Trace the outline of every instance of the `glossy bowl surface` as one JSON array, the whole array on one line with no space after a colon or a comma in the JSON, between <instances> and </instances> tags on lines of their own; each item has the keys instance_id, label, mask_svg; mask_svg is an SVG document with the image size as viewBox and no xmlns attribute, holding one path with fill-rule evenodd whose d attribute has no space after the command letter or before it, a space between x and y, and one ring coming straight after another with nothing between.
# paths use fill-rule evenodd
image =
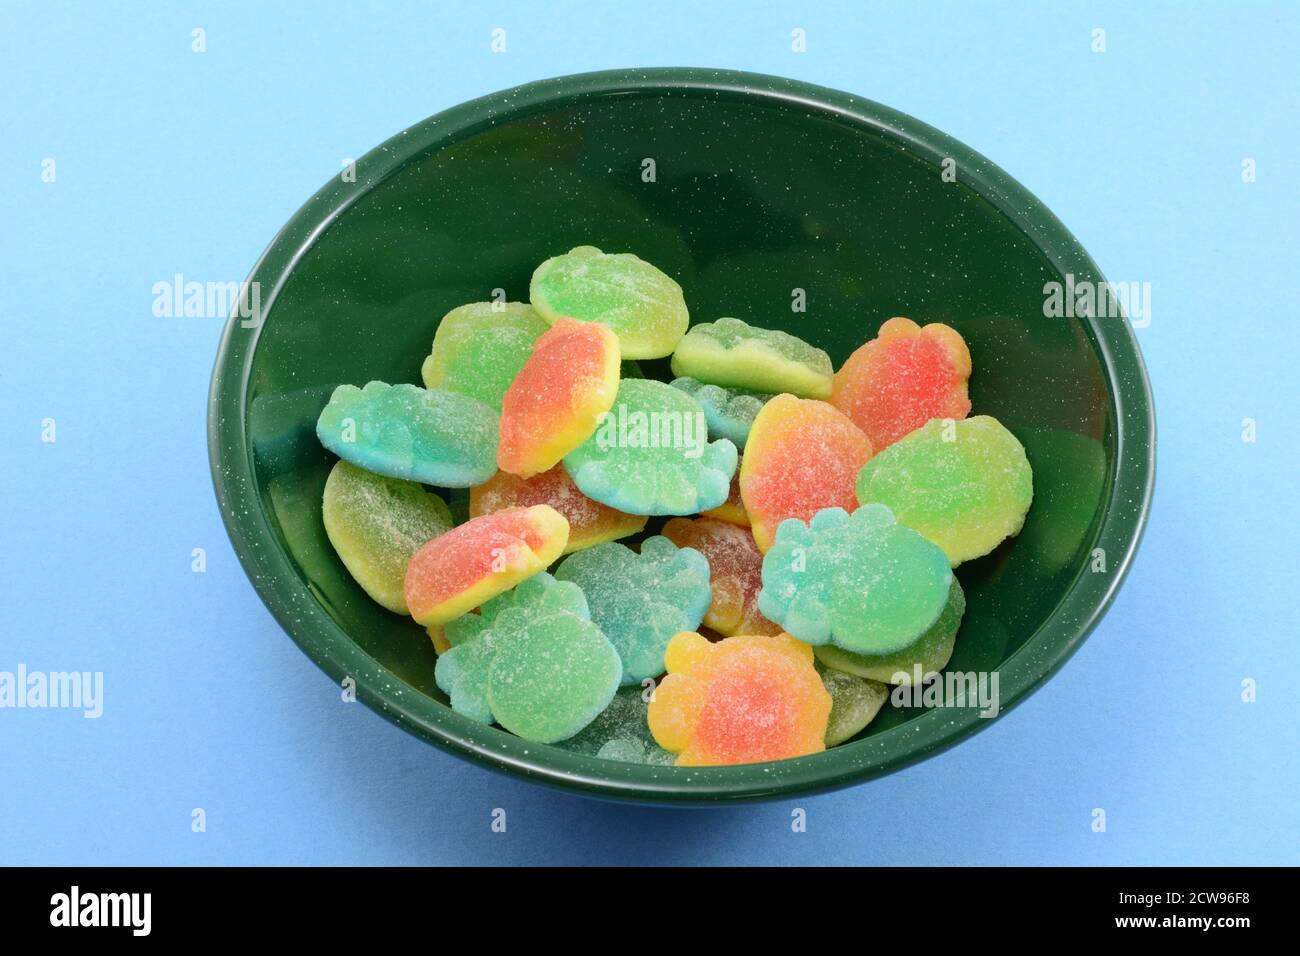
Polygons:
<instances>
[{"instance_id":1,"label":"glossy bowl surface","mask_svg":"<svg viewBox=\"0 0 1300 956\"><path fill-rule=\"evenodd\" d=\"M1154 483L1154 412L1140 352L1124 317L1045 317L1046 284L1103 282L1088 254L1053 215L1005 173L970 149L917 120L856 96L773 77L698 69L656 69L587 74L538 82L460 105L400 133L359 160L355 180L334 179L277 234L249 277L260 293L260 321L233 314L221 343L211 387L209 437L215 491L234 546L261 598L300 647L337 681L352 676L361 699L400 726L445 749L507 772L598 796L645 801L715 802L832 788L868 779L952 745L986 723L975 708L888 709L856 739L819 756L734 768L658 768L600 760L525 741L451 712L433 681L434 651L420 627L377 606L354 583L331 548L321 522L321 492L333 458L316 442L313 423L336 384L418 381L439 318L454 306L504 293L526 302L531 271L542 260L580 244L639 254L679 280L695 322L727 315L790 331L829 351L837 367L891 315L949 323L964 335L974 357L973 412L996 416L1023 441L1034 470L1035 501L1023 532L988 556L958 569L969 605L950 670L998 672L1002 713L1060 667L1095 625L1115 595L1140 539ZM668 377L667 361L641 363L647 376ZM450 496L463 515L465 492Z\"/></svg>"}]
</instances>

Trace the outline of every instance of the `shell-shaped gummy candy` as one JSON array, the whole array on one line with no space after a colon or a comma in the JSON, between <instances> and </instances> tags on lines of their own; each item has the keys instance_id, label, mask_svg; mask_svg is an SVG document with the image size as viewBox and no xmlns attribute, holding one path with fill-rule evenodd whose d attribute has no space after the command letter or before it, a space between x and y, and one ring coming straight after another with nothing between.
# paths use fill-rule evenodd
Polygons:
<instances>
[{"instance_id":1,"label":"shell-shaped gummy candy","mask_svg":"<svg viewBox=\"0 0 1300 956\"><path fill-rule=\"evenodd\" d=\"M593 619L617 650L623 663L623 683L632 684L664 673L664 651L673 634L698 627L710 603L709 565L703 554L691 548L679 548L667 538L658 536L644 540L639 554L616 542L598 545L569 556L556 570L556 578L578 584L586 597Z\"/></svg>"},{"instance_id":2,"label":"shell-shaped gummy candy","mask_svg":"<svg viewBox=\"0 0 1300 956\"><path fill-rule=\"evenodd\" d=\"M438 325L430 354L424 359L422 377L426 388L453 391L476 398L500 412L504 394L531 354L536 341L550 325L526 303L482 302L463 305L448 312Z\"/></svg>"},{"instance_id":3,"label":"shell-shaped gummy candy","mask_svg":"<svg viewBox=\"0 0 1300 956\"><path fill-rule=\"evenodd\" d=\"M1033 498L1032 470L1021 444L1002 424L990 416L978 416L962 421L935 419L900 440L864 465L856 483L857 497L863 504L876 502L890 507L900 523L914 529L941 548L953 566L989 553L1004 539L1019 533Z\"/></svg>"},{"instance_id":4,"label":"shell-shaped gummy candy","mask_svg":"<svg viewBox=\"0 0 1300 956\"><path fill-rule=\"evenodd\" d=\"M887 700L890 692L887 684L825 667L818 659L818 670L824 685L832 700L832 707L828 719L825 741L826 747L833 747L853 737L868 725L879 712Z\"/></svg>"},{"instance_id":5,"label":"shell-shaped gummy candy","mask_svg":"<svg viewBox=\"0 0 1300 956\"><path fill-rule=\"evenodd\" d=\"M610 703L591 723L576 735L556 745L562 749L582 754L633 763L656 765L669 765L673 763L673 756L658 746L649 730L648 721L648 694L645 688L638 686L626 686L617 691Z\"/></svg>"},{"instance_id":6,"label":"shell-shaped gummy candy","mask_svg":"<svg viewBox=\"0 0 1300 956\"><path fill-rule=\"evenodd\" d=\"M825 399L831 396L833 377L831 360L826 352L786 332L755 327L735 318L721 318L714 322L697 324L689 330L674 352L671 365L674 376L690 377L710 384L740 388L768 394L789 393L800 397Z\"/></svg>"},{"instance_id":7,"label":"shell-shaped gummy candy","mask_svg":"<svg viewBox=\"0 0 1300 956\"><path fill-rule=\"evenodd\" d=\"M530 282L530 298L534 307L547 321L556 322L561 316L604 325L616 332L624 359L650 359L670 355L684 334L690 319L679 283L655 267L630 253L608 254L593 246L580 246L563 255L546 260L535 271Z\"/></svg>"},{"instance_id":8,"label":"shell-shaped gummy candy","mask_svg":"<svg viewBox=\"0 0 1300 956\"><path fill-rule=\"evenodd\" d=\"M486 481L494 473L498 439L498 415L490 406L458 392L430 390L407 384L390 385L372 381L363 388L343 384L336 389L318 419L316 429L319 440L329 450L358 467L387 476L450 488L469 487Z\"/></svg>"},{"instance_id":9,"label":"shell-shaped gummy candy","mask_svg":"<svg viewBox=\"0 0 1300 956\"><path fill-rule=\"evenodd\" d=\"M954 576L946 606L937 621L912 645L900 651L882 654L857 654L831 644L819 645L814 650L819 662L834 670L889 684L920 684L927 675L941 672L951 658L966 605L963 590Z\"/></svg>"},{"instance_id":10,"label":"shell-shaped gummy candy","mask_svg":"<svg viewBox=\"0 0 1300 956\"><path fill-rule=\"evenodd\" d=\"M322 505L323 522L329 540L352 576L373 600L389 610L405 615L407 608L403 587L407 567L412 556L427 542L451 529L454 521L445 502L416 483L374 474L341 460L334 465L326 481Z\"/></svg>"},{"instance_id":11,"label":"shell-shaped gummy candy","mask_svg":"<svg viewBox=\"0 0 1300 956\"><path fill-rule=\"evenodd\" d=\"M729 765L785 759L823 751L832 700L815 668L810 647L786 635L737 635L713 644L698 633L688 632L674 636L665 655L668 674L661 680L647 710L650 729L660 746L677 755L678 766Z\"/></svg>"},{"instance_id":12,"label":"shell-shaped gummy candy","mask_svg":"<svg viewBox=\"0 0 1300 956\"><path fill-rule=\"evenodd\" d=\"M762 586L762 558L748 529L713 518L702 517L697 519L673 518L664 525L662 534L680 547L689 547L701 552L708 561L712 598L702 624L724 635L780 633L780 628L761 614L757 608L757 598Z\"/></svg>"},{"instance_id":13,"label":"shell-shaped gummy candy","mask_svg":"<svg viewBox=\"0 0 1300 956\"><path fill-rule=\"evenodd\" d=\"M610 330L600 325L561 319L537 340L532 352L503 396L497 462L501 470L526 478L553 468L566 454L586 441L613 403L619 387L620 365L618 340Z\"/></svg>"},{"instance_id":14,"label":"shell-shaped gummy candy","mask_svg":"<svg viewBox=\"0 0 1300 956\"><path fill-rule=\"evenodd\" d=\"M428 542L410 559L404 582L405 599L412 617L425 627L449 622L546 568L560 556L567 542L568 528L565 518L548 505L510 509L477 517Z\"/></svg>"},{"instance_id":15,"label":"shell-shaped gummy candy","mask_svg":"<svg viewBox=\"0 0 1300 956\"><path fill-rule=\"evenodd\" d=\"M793 518L780 524L774 545L764 556L758 610L793 636L812 645L831 643L857 653L884 654L905 649L916 643L939 618L948 601L953 575L944 554L919 534L897 523L888 508L880 504L861 507L851 516L839 507L819 511L809 526Z\"/></svg>"},{"instance_id":16,"label":"shell-shaped gummy candy","mask_svg":"<svg viewBox=\"0 0 1300 956\"><path fill-rule=\"evenodd\" d=\"M857 505L855 483L860 470L872 455L871 442L849 419L828 403L780 394L765 405L755 420L740 470L740 492L760 551L767 551L781 522L792 517L806 523L821 509L835 507L851 510Z\"/></svg>"},{"instance_id":17,"label":"shell-shaped gummy candy","mask_svg":"<svg viewBox=\"0 0 1300 956\"><path fill-rule=\"evenodd\" d=\"M728 440L710 442L702 408L693 397L660 381L634 379L621 381L613 406L590 437L564 459L564 466L578 488L589 497L617 510L636 515L687 515L717 507L726 501L738 458L735 446Z\"/></svg>"},{"instance_id":18,"label":"shell-shaped gummy candy","mask_svg":"<svg viewBox=\"0 0 1300 956\"><path fill-rule=\"evenodd\" d=\"M479 615L471 615L473 627L463 632L439 658L434 676L457 712L486 724L494 721L524 739L549 743L572 737L606 709L619 685L622 668L617 654L596 625L590 621L582 591L543 572L484 605Z\"/></svg>"},{"instance_id":19,"label":"shell-shaped gummy candy","mask_svg":"<svg viewBox=\"0 0 1300 956\"><path fill-rule=\"evenodd\" d=\"M569 525L569 534L565 554L634 534L642 530L648 521L646 516L630 515L608 507L584 495L574 484L562 465L558 465L527 480L501 470L486 483L470 490L469 514L472 518L513 507L526 507L543 504L549 505L565 517Z\"/></svg>"},{"instance_id":20,"label":"shell-shaped gummy candy","mask_svg":"<svg viewBox=\"0 0 1300 956\"><path fill-rule=\"evenodd\" d=\"M971 373L971 357L962 336L948 325L933 323L922 327L908 318L896 317L884 322L876 338L857 349L835 375L830 401L864 430L877 453L934 418L964 419L969 413L968 380Z\"/></svg>"},{"instance_id":21,"label":"shell-shaped gummy candy","mask_svg":"<svg viewBox=\"0 0 1300 956\"><path fill-rule=\"evenodd\" d=\"M742 452L755 417L762 407L774 395L738 388L707 384L690 377L681 377L673 380L671 385L695 397L703 409L711 437L730 439Z\"/></svg>"}]
</instances>

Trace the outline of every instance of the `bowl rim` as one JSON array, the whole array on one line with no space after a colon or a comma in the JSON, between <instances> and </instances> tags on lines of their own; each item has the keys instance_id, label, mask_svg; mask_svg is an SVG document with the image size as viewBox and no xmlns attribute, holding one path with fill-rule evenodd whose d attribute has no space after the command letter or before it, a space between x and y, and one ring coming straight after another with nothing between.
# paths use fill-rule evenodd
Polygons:
<instances>
[{"instance_id":1,"label":"bowl rim","mask_svg":"<svg viewBox=\"0 0 1300 956\"><path fill-rule=\"evenodd\" d=\"M213 485L225 527L244 570L270 612L299 647L337 683L351 676L359 699L391 721L434 745L498 771L590 796L646 803L705 804L774 798L830 790L880 776L941 752L998 719L981 719L974 708L933 708L892 730L818 754L779 762L712 768L671 768L619 763L539 745L472 721L410 686L360 649L301 582L293 558L282 548L261 503L247 421L250 375L258 342L286 280L307 251L350 206L409 163L496 124L595 98L622 95L702 96L760 101L811 112L886 137L939 168L945 159L956 159L960 182L1001 211L1049 260L1058 273L1104 280L1098 268L1069 230L1025 188L976 151L917 119L856 95L785 78L712 68L673 67L603 71L540 80L463 103L400 132L358 160L356 182L346 183L337 175L302 206L276 234L245 280L263 288L261 320L247 328L236 307L227 321L217 353L208 401L208 444ZM1110 573L1079 573L1054 611L999 668L1001 717L1065 664L1109 608L1130 568L1147 522L1155 482L1155 418L1152 394L1136 337L1126 318L1081 320L1110 386L1117 456L1094 546L1106 549Z\"/></svg>"}]
</instances>

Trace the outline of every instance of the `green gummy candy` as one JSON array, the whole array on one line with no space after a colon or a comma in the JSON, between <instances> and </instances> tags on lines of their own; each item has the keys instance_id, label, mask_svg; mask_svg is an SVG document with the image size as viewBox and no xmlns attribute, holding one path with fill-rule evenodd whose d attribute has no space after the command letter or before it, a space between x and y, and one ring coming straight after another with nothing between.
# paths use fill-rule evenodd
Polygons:
<instances>
[{"instance_id":1,"label":"green gummy candy","mask_svg":"<svg viewBox=\"0 0 1300 956\"><path fill-rule=\"evenodd\" d=\"M465 305L449 311L438 326L430 354L423 362L422 377L426 388L453 391L475 398L500 412L504 394L531 354L536 339L550 326L528 303L483 302Z\"/></svg>"},{"instance_id":2,"label":"green gummy candy","mask_svg":"<svg viewBox=\"0 0 1300 956\"><path fill-rule=\"evenodd\" d=\"M489 406L461 393L425 389L407 384L390 385L375 381L361 388L350 385L338 385L316 422L317 437L326 448L360 468L388 476L447 488L468 487L483 483L496 472L496 451L499 438L499 415Z\"/></svg>"},{"instance_id":3,"label":"green gummy candy","mask_svg":"<svg viewBox=\"0 0 1300 956\"><path fill-rule=\"evenodd\" d=\"M563 255L546 260L534 272L530 286L531 304L545 320L552 323L562 317L599 322L611 328L618 335L622 359L657 359L671 354L686 330L690 318L679 283L655 267L630 253L607 254L592 246L580 246Z\"/></svg>"},{"instance_id":4,"label":"green gummy candy","mask_svg":"<svg viewBox=\"0 0 1300 956\"><path fill-rule=\"evenodd\" d=\"M626 762L659 765L672 765L675 757L658 746L648 727L648 704L645 698L645 689L637 685L619 689L606 709L578 734L557 744L560 748L577 753Z\"/></svg>"},{"instance_id":5,"label":"green gummy candy","mask_svg":"<svg viewBox=\"0 0 1300 956\"><path fill-rule=\"evenodd\" d=\"M947 604L938 620L911 646L893 653L871 655L854 653L832 645L824 645L813 648L819 662L827 668L886 684L911 684L916 682L916 671L919 666L921 675L941 672L951 658L966 605L963 589L954 577Z\"/></svg>"},{"instance_id":6,"label":"green gummy candy","mask_svg":"<svg viewBox=\"0 0 1300 956\"><path fill-rule=\"evenodd\" d=\"M754 420L763 406L774 395L745 389L707 384L690 377L678 377L669 384L691 395L701 404L711 436L732 441L738 449L743 450Z\"/></svg>"},{"instance_id":7,"label":"green gummy candy","mask_svg":"<svg viewBox=\"0 0 1300 956\"><path fill-rule=\"evenodd\" d=\"M736 318L722 318L712 323L702 323L692 327L678 345L671 362L673 374L720 386L732 386L764 393L789 393L802 398L827 399L831 394L833 375L831 360L827 353L786 332L754 327Z\"/></svg>"},{"instance_id":8,"label":"green gummy candy","mask_svg":"<svg viewBox=\"0 0 1300 956\"><path fill-rule=\"evenodd\" d=\"M824 740L827 747L833 747L853 737L862 730L875 718L889 697L889 686L876 680L869 680L839 670L829 669L818 662L818 671L824 686L831 697L832 704Z\"/></svg>"},{"instance_id":9,"label":"green gummy candy","mask_svg":"<svg viewBox=\"0 0 1300 956\"><path fill-rule=\"evenodd\" d=\"M1033 497L1032 471L1021 443L993 417L979 416L963 420L935 419L886 448L862 466L857 482L857 497L862 504L881 503L892 509L898 521L923 535L944 550L952 566L989 553L1003 540L1020 532Z\"/></svg>"},{"instance_id":10,"label":"green gummy candy","mask_svg":"<svg viewBox=\"0 0 1300 956\"><path fill-rule=\"evenodd\" d=\"M405 614L407 610L403 584L408 563L417 550L430 540L453 528L452 516L445 502L416 483L377 475L340 460L333 466L325 485L322 508L324 527L331 543L350 573L372 599L390 611Z\"/></svg>"},{"instance_id":11,"label":"green gummy candy","mask_svg":"<svg viewBox=\"0 0 1300 956\"><path fill-rule=\"evenodd\" d=\"M707 421L700 403L685 392L655 380L626 379L621 382L612 408L587 440L563 459L564 467L580 491L589 498L626 513L640 515L690 515L717 507L727 500L738 461L736 446L728 440L708 441Z\"/></svg>"}]
</instances>

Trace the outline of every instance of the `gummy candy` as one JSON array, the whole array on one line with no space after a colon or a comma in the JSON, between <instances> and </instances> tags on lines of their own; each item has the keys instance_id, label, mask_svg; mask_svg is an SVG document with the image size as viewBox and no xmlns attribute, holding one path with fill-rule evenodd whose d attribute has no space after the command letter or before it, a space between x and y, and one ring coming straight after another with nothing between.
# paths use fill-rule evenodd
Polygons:
<instances>
[{"instance_id":1,"label":"gummy candy","mask_svg":"<svg viewBox=\"0 0 1300 956\"><path fill-rule=\"evenodd\" d=\"M431 625L426 628L427 633L430 638L436 653L440 655L446 652L452 645L446 636L442 625Z\"/></svg>"},{"instance_id":2,"label":"gummy candy","mask_svg":"<svg viewBox=\"0 0 1300 956\"><path fill-rule=\"evenodd\" d=\"M825 667L819 659L817 663L817 670L832 701L825 737L826 747L833 747L855 736L873 720L887 700L890 692L888 685L876 680L870 680L848 673Z\"/></svg>"},{"instance_id":3,"label":"gummy candy","mask_svg":"<svg viewBox=\"0 0 1300 956\"><path fill-rule=\"evenodd\" d=\"M524 739L550 743L572 737L606 709L619 685L622 670L617 653L595 624L590 621L585 599L578 586L558 582L544 571L484 605L478 615L470 615L472 628L439 657L434 677L458 713L487 724L494 721Z\"/></svg>"},{"instance_id":4,"label":"gummy candy","mask_svg":"<svg viewBox=\"0 0 1300 956\"><path fill-rule=\"evenodd\" d=\"M702 406L711 437L729 439L739 450L743 450L754 419L763 406L774 395L743 389L705 384L691 377L681 377L673 380L670 384L696 398Z\"/></svg>"},{"instance_id":5,"label":"gummy candy","mask_svg":"<svg viewBox=\"0 0 1300 956\"><path fill-rule=\"evenodd\" d=\"M792 636L813 645L831 643L857 653L885 654L909 648L937 621L947 604L954 575L943 553L918 533L896 522L892 513L883 504L864 505L851 515L836 507L817 512L809 526L794 518L781 523L773 546L764 557L758 609Z\"/></svg>"},{"instance_id":6,"label":"gummy candy","mask_svg":"<svg viewBox=\"0 0 1300 956\"><path fill-rule=\"evenodd\" d=\"M728 440L709 442L703 410L693 397L662 382L636 379L621 382L612 408L587 441L564 458L564 466L578 487L585 495L620 511L640 515L664 514L686 515L716 507L726 500L737 462L736 447Z\"/></svg>"},{"instance_id":7,"label":"gummy candy","mask_svg":"<svg viewBox=\"0 0 1300 956\"><path fill-rule=\"evenodd\" d=\"M754 422L740 472L741 495L760 551L768 551L779 524L790 517L807 523L821 508L838 507L850 510L857 506L854 484L860 470L872 455L871 442L849 419L828 403L780 394L765 405Z\"/></svg>"},{"instance_id":8,"label":"gummy candy","mask_svg":"<svg viewBox=\"0 0 1300 956\"><path fill-rule=\"evenodd\" d=\"M561 464L546 471L525 480L502 470L484 484L470 490L469 513L471 518L513 507L547 504L555 508L569 522L569 535L564 554L634 534L645 528L647 516L629 515L599 503L581 494Z\"/></svg>"},{"instance_id":9,"label":"gummy candy","mask_svg":"<svg viewBox=\"0 0 1300 956\"><path fill-rule=\"evenodd\" d=\"M405 597L412 617L422 625L445 624L542 570L557 559L567 543L568 527L563 515L547 505L515 508L477 517L428 542L411 559L404 582Z\"/></svg>"},{"instance_id":10,"label":"gummy candy","mask_svg":"<svg viewBox=\"0 0 1300 956\"><path fill-rule=\"evenodd\" d=\"M740 527L749 528L751 523L748 513L745 509L740 490L740 471L743 466L743 456L741 456L735 473L732 478L728 493L727 500L717 507L701 512L705 516L715 518Z\"/></svg>"},{"instance_id":11,"label":"gummy candy","mask_svg":"<svg viewBox=\"0 0 1300 956\"><path fill-rule=\"evenodd\" d=\"M664 673L664 651L673 634L698 627L710 603L709 564L703 555L692 548L680 548L664 536L654 536L642 542L639 554L616 542L605 543L570 555L556 570L557 579L578 584L586 595L592 619L616 648L623 663L623 683L632 684Z\"/></svg>"},{"instance_id":12,"label":"gummy candy","mask_svg":"<svg viewBox=\"0 0 1300 956\"><path fill-rule=\"evenodd\" d=\"M715 322L697 324L689 330L674 352L671 364L673 375L691 377L710 384L737 387L764 393L789 393L799 397L825 399L831 396L833 377L831 360L827 353L790 334L777 330L758 328L734 318L721 318Z\"/></svg>"},{"instance_id":13,"label":"gummy candy","mask_svg":"<svg viewBox=\"0 0 1300 956\"><path fill-rule=\"evenodd\" d=\"M814 651L819 661L827 667L876 681L892 684L911 684L918 664L922 675L941 671L951 658L966 604L963 590L954 576L947 604L937 621L912 645L900 651L876 655L857 654L829 644L817 646Z\"/></svg>"},{"instance_id":14,"label":"gummy candy","mask_svg":"<svg viewBox=\"0 0 1300 956\"><path fill-rule=\"evenodd\" d=\"M866 464L857 480L857 496L862 503L879 502L893 510L899 522L919 532L942 549L953 566L988 553L1004 539L1019 533L1033 498L1032 470L1020 443L996 418L978 416L962 421L935 419L905 437Z\"/></svg>"},{"instance_id":15,"label":"gummy candy","mask_svg":"<svg viewBox=\"0 0 1300 956\"><path fill-rule=\"evenodd\" d=\"M561 318L539 338L529 359L504 394L500 429L501 439L496 459L501 470L527 478L551 468L592 434L604 413L608 411L619 389L620 364L617 338L604 326Z\"/></svg>"},{"instance_id":16,"label":"gummy candy","mask_svg":"<svg viewBox=\"0 0 1300 956\"><path fill-rule=\"evenodd\" d=\"M728 765L790 758L823 751L832 700L815 668L811 648L785 634L773 636L739 635L712 644L698 633L685 632L672 638L665 655L668 673L659 684L647 710L650 729L660 746L677 754L677 766Z\"/></svg>"},{"instance_id":17,"label":"gummy candy","mask_svg":"<svg viewBox=\"0 0 1300 956\"><path fill-rule=\"evenodd\" d=\"M607 254L592 246L578 246L566 254L544 261L533 273L529 294L534 307L547 321L554 322L563 317L604 324L617 334L624 359L650 359L670 355L684 334L690 319L680 286L662 271L630 253Z\"/></svg>"},{"instance_id":18,"label":"gummy candy","mask_svg":"<svg viewBox=\"0 0 1300 956\"><path fill-rule=\"evenodd\" d=\"M430 355L425 358L422 368L422 377L426 388L454 391L476 398L500 412L504 394L531 354L536 341L550 326L530 305L524 303L482 302L462 306L449 311L437 327Z\"/></svg>"},{"instance_id":19,"label":"gummy candy","mask_svg":"<svg viewBox=\"0 0 1300 956\"><path fill-rule=\"evenodd\" d=\"M563 750L626 762L656 765L672 765L674 757L658 746L648 728L646 689L640 686L630 686L619 689L607 708L579 733L557 744Z\"/></svg>"},{"instance_id":20,"label":"gummy candy","mask_svg":"<svg viewBox=\"0 0 1300 956\"><path fill-rule=\"evenodd\" d=\"M723 635L746 634L780 634L780 628L764 617L757 609L757 597L762 585L762 558L748 529L707 517L694 519L673 518L664 525L661 533L678 546L697 549L708 560L712 599L702 623Z\"/></svg>"},{"instance_id":21,"label":"gummy candy","mask_svg":"<svg viewBox=\"0 0 1300 956\"><path fill-rule=\"evenodd\" d=\"M426 542L450 530L454 523L446 503L436 495L425 491L420 484L382 476L340 460L334 464L325 485L322 507L323 521L329 540L352 576L373 600L389 610L403 615L408 612L402 584L411 558Z\"/></svg>"},{"instance_id":22,"label":"gummy candy","mask_svg":"<svg viewBox=\"0 0 1300 956\"><path fill-rule=\"evenodd\" d=\"M964 419L971 409L967 384L971 371L971 357L962 336L948 325L933 323L923 327L907 318L895 317L883 323L875 339L857 349L835 375L830 401L858 425L871 441L877 453L934 418Z\"/></svg>"},{"instance_id":23,"label":"gummy candy","mask_svg":"<svg viewBox=\"0 0 1300 956\"><path fill-rule=\"evenodd\" d=\"M424 389L408 384L390 385L377 381L360 388L350 385L338 385L318 419L316 429L320 443L338 456L363 469L391 477L449 488L468 487L485 481L494 472L498 438L498 416L494 410L476 399L454 392Z\"/></svg>"}]
</instances>

